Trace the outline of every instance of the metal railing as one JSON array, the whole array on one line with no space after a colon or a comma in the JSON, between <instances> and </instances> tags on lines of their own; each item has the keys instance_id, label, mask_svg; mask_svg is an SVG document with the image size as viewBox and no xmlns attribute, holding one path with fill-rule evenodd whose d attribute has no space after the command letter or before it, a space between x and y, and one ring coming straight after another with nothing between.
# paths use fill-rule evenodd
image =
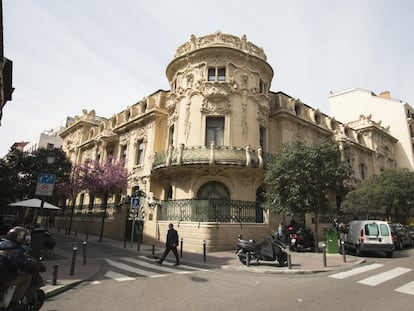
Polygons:
<instances>
[{"instance_id":1,"label":"metal railing","mask_svg":"<svg viewBox=\"0 0 414 311\"><path fill-rule=\"evenodd\" d=\"M186 199L184 200L164 201L160 202L160 216L158 220L200 222L219 222L242 223L264 223L264 210L261 204L257 202L234 200L212 199Z\"/></svg>"}]
</instances>

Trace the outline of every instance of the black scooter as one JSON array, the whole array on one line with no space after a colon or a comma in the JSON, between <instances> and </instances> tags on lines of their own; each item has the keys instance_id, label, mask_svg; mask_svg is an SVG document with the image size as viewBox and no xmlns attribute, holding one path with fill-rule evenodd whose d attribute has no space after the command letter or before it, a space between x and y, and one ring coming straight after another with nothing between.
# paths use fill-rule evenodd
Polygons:
<instances>
[{"instance_id":1,"label":"black scooter","mask_svg":"<svg viewBox=\"0 0 414 311\"><path fill-rule=\"evenodd\" d=\"M40 310L45 300L45 294L41 287L45 284L40 274L40 272L46 271L46 267L41 263L31 256L27 255L29 260L33 260L36 264L38 268L32 272L32 278L31 283L22 300L22 303L17 305L11 303L16 290L16 286L0 286L0 311L14 311L19 310L36 311Z\"/></svg>"},{"instance_id":2,"label":"black scooter","mask_svg":"<svg viewBox=\"0 0 414 311\"><path fill-rule=\"evenodd\" d=\"M260 260L265 261L277 261L280 266L287 266L287 254L284 250L285 247L281 241L277 239L273 236L265 241L258 243L253 240L243 240L241 235L239 235L238 240L238 247L236 251L240 261L244 264L248 265L252 260L256 260L258 264Z\"/></svg>"}]
</instances>

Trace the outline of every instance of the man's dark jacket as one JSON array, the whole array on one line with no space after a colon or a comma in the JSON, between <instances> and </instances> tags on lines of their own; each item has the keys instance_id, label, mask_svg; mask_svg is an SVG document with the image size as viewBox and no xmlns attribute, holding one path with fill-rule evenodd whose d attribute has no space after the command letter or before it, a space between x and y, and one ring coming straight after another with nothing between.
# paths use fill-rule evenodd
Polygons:
<instances>
[{"instance_id":1,"label":"man's dark jacket","mask_svg":"<svg viewBox=\"0 0 414 311\"><path fill-rule=\"evenodd\" d=\"M173 228L168 230L167 237L166 245L172 247L173 247L173 243L175 247L178 245L179 238L178 236L178 232Z\"/></svg>"}]
</instances>

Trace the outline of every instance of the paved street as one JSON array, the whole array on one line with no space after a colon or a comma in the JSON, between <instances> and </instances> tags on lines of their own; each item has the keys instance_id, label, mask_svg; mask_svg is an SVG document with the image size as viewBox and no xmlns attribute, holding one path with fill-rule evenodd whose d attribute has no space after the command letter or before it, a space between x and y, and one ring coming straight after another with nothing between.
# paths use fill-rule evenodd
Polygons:
<instances>
[{"instance_id":1,"label":"paved street","mask_svg":"<svg viewBox=\"0 0 414 311\"><path fill-rule=\"evenodd\" d=\"M43 309L47 311L84 310L112 310L116 309L129 310L238 310L242 309L257 310L274 310L278 309L291 310L351 310L408 310L413 298L412 283L414 279L413 264L409 256L394 260L369 258L369 262L345 271L334 271L315 274L273 274L226 271L215 269L208 271L193 271L189 273L166 273L161 277L141 277L137 276L122 280L109 277L88 281L71 290L49 299Z\"/></svg>"},{"instance_id":2,"label":"paved street","mask_svg":"<svg viewBox=\"0 0 414 311\"><path fill-rule=\"evenodd\" d=\"M237 310L241 308L255 310L273 310L281 308L288 310L303 310L305 305L307 310L333 309L346 310L372 310L373 303L378 307L374 310L386 310L393 307L404 311L414 296L414 264L412 260L414 249L396 251L394 258L390 259L383 256L360 258L347 255L347 262L343 264L341 255L331 255L327 257L328 267L323 267L320 253L292 253L294 265L290 270L286 267L279 267L264 263L257 266L246 267L240 264L233 252L220 252L209 255L205 263L201 254L184 254L181 266L173 267L173 260L168 260L161 266L155 263L155 258L151 254L151 247L142 245L140 252L119 241L105 240L101 243L93 242L96 237L91 237L88 246L88 261L86 265L82 264L81 248L79 250L74 277L83 277L82 282L77 283L56 295L50 295L42 310L54 311L77 310L135 310L142 308L149 310ZM57 249L70 258L72 245L82 245L82 237L58 235L54 233L61 245ZM63 270L69 260L64 260L60 262ZM156 254L162 253L162 249L156 249ZM62 278L67 276L62 270ZM63 248L67 248L66 254Z\"/></svg>"}]
</instances>

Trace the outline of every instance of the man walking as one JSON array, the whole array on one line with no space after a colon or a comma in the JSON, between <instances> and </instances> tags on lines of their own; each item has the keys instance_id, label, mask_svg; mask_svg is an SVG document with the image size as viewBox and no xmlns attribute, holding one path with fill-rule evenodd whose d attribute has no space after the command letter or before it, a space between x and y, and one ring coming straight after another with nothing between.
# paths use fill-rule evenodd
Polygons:
<instances>
[{"instance_id":1,"label":"man walking","mask_svg":"<svg viewBox=\"0 0 414 311\"><path fill-rule=\"evenodd\" d=\"M172 250L174 254L176 259L176 263L173 265L176 266L180 264L177 250L178 240L178 234L176 230L174 228L172 223L169 224L169 229L167 234L166 243L166 248L163 255L157 263L161 265L164 260L170 251Z\"/></svg>"}]
</instances>

